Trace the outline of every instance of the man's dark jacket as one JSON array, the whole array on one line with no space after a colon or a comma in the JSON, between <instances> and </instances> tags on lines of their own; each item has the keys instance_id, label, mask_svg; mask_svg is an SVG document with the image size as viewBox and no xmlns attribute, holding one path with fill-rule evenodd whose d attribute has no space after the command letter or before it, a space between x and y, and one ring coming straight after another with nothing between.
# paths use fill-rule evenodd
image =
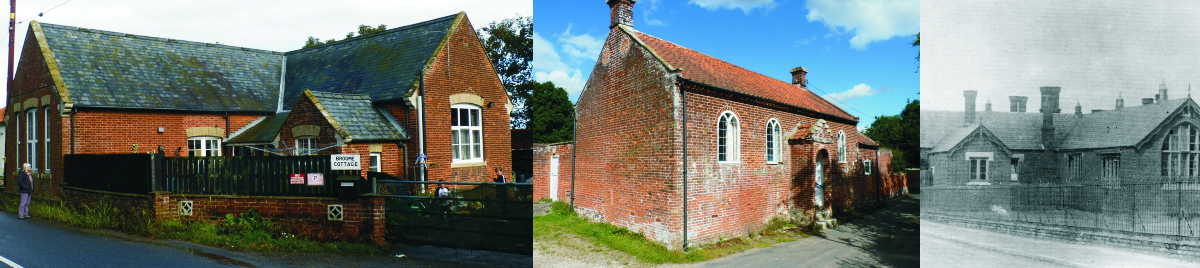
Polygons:
<instances>
[{"instance_id":1,"label":"man's dark jacket","mask_svg":"<svg viewBox=\"0 0 1200 268\"><path fill-rule=\"evenodd\" d=\"M20 171L18 177L19 193L33 193L33 186L29 176L24 171Z\"/></svg>"}]
</instances>

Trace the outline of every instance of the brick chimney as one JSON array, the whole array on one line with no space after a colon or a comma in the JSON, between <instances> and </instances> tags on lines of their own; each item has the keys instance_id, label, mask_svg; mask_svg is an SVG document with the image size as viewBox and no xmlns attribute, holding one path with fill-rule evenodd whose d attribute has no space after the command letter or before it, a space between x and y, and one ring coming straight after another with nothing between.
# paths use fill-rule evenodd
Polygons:
<instances>
[{"instance_id":1,"label":"brick chimney","mask_svg":"<svg viewBox=\"0 0 1200 268\"><path fill-rule=\"evenodd\" d=\"M1116 104L1115 108L1116 110L1120 110L1124 108L1124 100L1119 91L1119 96L1117 100L1116 99Z\"/></svg>"},{"instance_id":2,"label":"brick chimney","mask_svg":"<svg viewBox=\"0 0 1200 268\"><path fill-rule=\"evenodd\" d=\"M632 5L636 3L637 0L607 0L607 3L610 7L610 13L611 19L610 30L618 25L624 25L629 27L633 27Z\"/></svg>"},{"instance_id":3,"label":"brick chimney","mask_svg":"<svg viewBox=\"0 0 1200 268\"><path fill-rule=\"evenodd\" d=\"M1143 98L1142 100L1142 104L1145 105L1153 104L1155 100L1154 98Z\"/></svg>"},{"instance_id":4,"label":"brick chimney","mask_svg":"<svg viewBox=\"0 0 1200 268\"><path fill-rule=\"evenodd\" d=\"M1165 84L1165 79L1160 85L1158 97L1160 97L1159 101L1157 102L1161 103L1164 102L1168 100L1167 89L1166 85Z\"/></svg>"},{"instance_id":5,"label":"brick chimney","mask_svg":"<svg viewBox=\"0 0 1200 268\"><path fill-rule=\"evenodd\" d=\"M1028 97L1026 96L1009 96L1011 105L1010 112L1017 113L1022 113L1026 112L1026 109Z\"/></svg>"},{"instance_id":6,"label":"brick chimney","mask_svg":"<svg viewBox=\"0 0 1200 268\"><path fill-rule=\"evenodd\" d=\"M807 70L803 67L796 67L790 70L791 75L792 73L792 84L801 87L806 88L807 81L806 78Z\"/></svg>"},{"instance_id":7,"label":"brick chimney","mask_svg":"<svg viewBox=\"0 0 1200 268\"><path fill-rule=\"evenodd\" d=\"M975 122L976 113L975 108L975 100L977 95L977 91L971 90L965 90L964 92L965 104L964 123L968 125L976 123Z\"/></svg>"},{"instance_id":8,"label":"brick chimney","mask_svg":"<svg viewBox=\"0 0 1200 268\"><path fill-rule=\"evenodd\" d=\"M1054 124L1054 114L1060 113L1059 104L1059 94L1061 90L1061 87L1041 87L1041 107L1040 111L1043 115L1042 136L1043 145L1049 153L1057 149L1054 140L1055 127Z\"/></svg>"}]
</instances>

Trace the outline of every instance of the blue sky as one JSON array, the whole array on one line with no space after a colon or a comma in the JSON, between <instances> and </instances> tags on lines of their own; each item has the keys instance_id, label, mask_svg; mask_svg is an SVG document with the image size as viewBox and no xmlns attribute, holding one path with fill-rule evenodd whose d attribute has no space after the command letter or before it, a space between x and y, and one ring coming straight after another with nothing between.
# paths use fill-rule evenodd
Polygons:
<instances>
[{"instance_id":1,"label":"blue sky","mask_svg":"<svg viewBox=\"0 0 1200 268\"><path fill-rule=\"evenodd\" d=\"M919 0L866 0L850 1L828 0L694 0L682 1L640 0L634 6L634 29L786 82L791 82L790 70L798 65L808 68L809 88L860 119L860 129L869 126L876 116L899 114L908 99L918 99L920 87L916 48L909 46L920 25ZM609 7L602 1L566 1L534 0L535 51L534 74L537 81L551 81L567 90L572 101L576 100L594 65L609 30Z\"/></svg>"}]
</instances>

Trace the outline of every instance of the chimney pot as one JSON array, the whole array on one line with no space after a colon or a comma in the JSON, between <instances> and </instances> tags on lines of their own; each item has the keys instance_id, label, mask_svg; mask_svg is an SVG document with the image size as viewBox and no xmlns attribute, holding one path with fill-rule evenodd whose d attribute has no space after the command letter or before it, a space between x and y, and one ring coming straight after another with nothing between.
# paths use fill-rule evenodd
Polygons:
<instances>
[{"instance_id":1,"label":"chimney pot","mask_svg":"<svg viewBox=\"0 0 1200 268\"><path fill-rule=\"evenodd\" d=\"M629 27L633 27L632 5L636 3L637 0L607 0L607 3L610 7L610 15L611 19L610 30L618 25L624 25Z\"/></svg>"},{"instance_id":2,"label":"chimney pot","mask_svg":"<svg viewBox=\"0 0 1200 268\"><path fill-rule=\"evenodd\" d=\"M795 85L806 88L807 81L806 79L807 69L804 67L796 67L790 70L791 75L792 73L792 84Z\"/></svg>"},{"instance_id":3,"label":"chimney pot","mask_svg":"<svg viewBox=\"0 0 1200 268\"><path fill-rule=\"evenodd\" d=\"M1153 104L1155 100L1154 98L1143 98L1142 100L1142 104L1145 105Z\"/></svg>"}]
</instances>

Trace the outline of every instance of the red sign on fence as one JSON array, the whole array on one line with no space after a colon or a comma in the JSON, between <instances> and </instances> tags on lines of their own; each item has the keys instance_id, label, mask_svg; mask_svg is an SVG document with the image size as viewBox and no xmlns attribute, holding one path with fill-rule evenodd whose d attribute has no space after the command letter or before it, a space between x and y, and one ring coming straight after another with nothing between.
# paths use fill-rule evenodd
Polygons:
<instances>
[{"instance_id":1,"label":"red sign on fence","mask_svg":"<svg viewBox=\"0 0 1200 268\"><path fill-rule=\"evenodd\" d=\"M305 184L305 178L306 180L305 174L291 174L290 177L290 184Z\"/></svg>"}]
</instances>

